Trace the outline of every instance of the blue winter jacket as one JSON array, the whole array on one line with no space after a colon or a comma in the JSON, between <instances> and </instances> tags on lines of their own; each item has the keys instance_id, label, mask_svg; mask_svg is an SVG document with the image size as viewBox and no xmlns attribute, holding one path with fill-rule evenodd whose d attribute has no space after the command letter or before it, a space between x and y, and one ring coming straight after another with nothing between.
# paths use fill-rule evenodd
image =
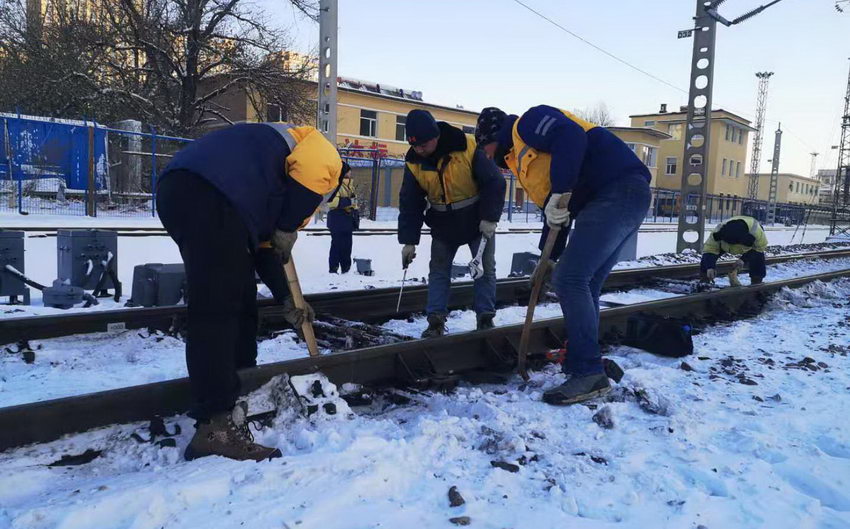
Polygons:
<instances>
[{"instance_id":1,"label":"blue winter jacket","mask_svg":"<svg viewBox=\"0 0 850 529\"><path fill-rule=\"evenodd\" d=\"M245 223L255 247L262 241L269 240L274 230L295 231L318 207L323 198L286 175L286 159L291 151L279 133L267 125L255 123L230 126L210 133L191 143L178 152L166 168L160 180L170 177L175 170L186 170L204 178L224 195L234 206Z\"/></svg>"}]
</instances>

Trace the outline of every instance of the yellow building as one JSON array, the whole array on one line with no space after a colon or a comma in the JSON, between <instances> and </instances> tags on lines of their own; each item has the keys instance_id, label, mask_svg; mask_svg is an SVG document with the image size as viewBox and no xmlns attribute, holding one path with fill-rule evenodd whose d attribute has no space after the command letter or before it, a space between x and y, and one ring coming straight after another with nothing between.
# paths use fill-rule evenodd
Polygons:
<instances>
[{"instance_id":1,"label":"yellow building","mask_svg":"<svg viewBox=\"0 0 850 529\"><path fill-rule=\"evenodd\" d=\"M817 178L788 173L778 173L777 203L792 204L810 205L819 203L819 192L820 182ZM770 183L770 173L759 173L759 178L758 199L768 201Z\"/></svg>"},{"instance_id":2,"label":"yellow building","mask_svg":"<svg viewBox=\"0 0 850 529\"><path fill-rule=\"evenodd\" d=\"M729 111L720 109L712 111L711 133L708 160L709 172L706 184L706 193L711 194L746 198L748 185L744 167L747 159L748 133L754 130L749 121ZM684 143L683 131L687 117L686 109L682 108L679 112L667 112L664 104L658 113L630 115L632 127L641 127L652 128L669 134L671 138L661 141L658 156L659 168L656 185L661 188L675 190L681 189Z\"/></svg>"},{"instance_id":3,"label":"yellow building","mask_svg":"<svg viewBox=\"0 0 850 529\"><path fill-rule=\"evenodd\" d=\"M657 186L658 160L658 155L662 142L671 138L670 134L652 127L620 127L615 126L607 128L627 144L644 163L652 176L651 186Z\"/></svg>"}]
</instances>

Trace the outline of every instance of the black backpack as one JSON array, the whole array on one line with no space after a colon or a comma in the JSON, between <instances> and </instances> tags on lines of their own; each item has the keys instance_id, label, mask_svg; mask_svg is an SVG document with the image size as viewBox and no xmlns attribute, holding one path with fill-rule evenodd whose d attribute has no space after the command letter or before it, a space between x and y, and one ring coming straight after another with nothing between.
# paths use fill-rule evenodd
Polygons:
<instances>
[{"instance_id":1,"label":"black backpack","mask_svg":"<svg viewBox=\"0 0 850 529\"><path fill-rule=\"evenodd\" d=\"M641 349L657 355L676 358L692 354L694 349L692 337L692 325L684 319L671 318L649 314L639 314L630 317L627 321L626 334L621 343L625 345Z\"/></svg>"}]
</instances>

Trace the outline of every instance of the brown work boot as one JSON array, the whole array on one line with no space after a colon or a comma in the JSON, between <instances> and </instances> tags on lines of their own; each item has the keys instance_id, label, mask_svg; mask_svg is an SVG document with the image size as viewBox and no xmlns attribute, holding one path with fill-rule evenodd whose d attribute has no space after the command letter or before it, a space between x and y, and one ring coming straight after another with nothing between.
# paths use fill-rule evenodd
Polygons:
<instances>
[{"instance_id":1,"label":"brown work boot","mask_svg":"<svg viewBox=\"0 0 850 529\"><path fill-rule=\"evenodd\" d=\"M421 335L422 338L429 338L443 336L446 332L446 328L445 324L446 320L446 315L433 313L428 315L427 319L429 326Z\"/></svg>"},{"instance_id":2,"label":"brown work boot","mask_svg":"<svg viewBox=\"0 0 850 529\"><path fill-rule=\"evenodd\" d=\"M195 434L185 451L184 456L187 461L211 455L218 455L232 459L242 461L250 460L259 461L283 456L280 450L255 443L247 423L247 403L240 402L230 411L222 412L213 416L206 422L197 424Z\"/></svg>"}]
</instances>

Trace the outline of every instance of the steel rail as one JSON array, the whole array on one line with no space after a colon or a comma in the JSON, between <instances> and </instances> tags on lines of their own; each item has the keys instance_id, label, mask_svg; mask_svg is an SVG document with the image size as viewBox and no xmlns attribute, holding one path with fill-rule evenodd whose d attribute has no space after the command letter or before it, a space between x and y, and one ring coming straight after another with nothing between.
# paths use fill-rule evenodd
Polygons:
<instances>
[{"instance_id":1,"label":"steel rail","mask_svg":"<svg viewBox=\"0 0 850 529\"><path fill-rule=\"evenodd\" d=\"M244 392L251 392L279 374L300 375L321 372L337 385L348 382L367 385L394 384L412 385L479 370L508 370L513 367L522 325L518 324L487 330L448 335L444 337L406 342L351 351L266 364L239 372ZM190 387L188 378L184 378L89 394L0 408L0 450L54 440L64 435L109 425L147 420L155 416L165 417L185 412L190 404ZM746 287L731 288L601 310L600 336L608 342L624 335L629 317L638 314L652 314L670 317L686 317L693 321L720 321L757 314L772 293L784 288L796 288L814 281L827 281L850 276L850 269ZM549 350L561 345L564 331L562 317L533 322L529 351L539 359Z\"/></svg>"},{"instance_id":2,"label":"steel rail","mask_svg":"<svg viewBox=\"0 0 850 529\"><path fill-rule=\"evenodd\" d=\"M183 328L186 316L186 305L143 308L131 308L50 315L15 317L11 316L0 319L0 344L97 332L112 332L130 329L148 328L166 331ZM305 297L316 312L354 321L380 322L422 311L427 301L427 285L406 287L399 313L395 310L399 287L312 294ZM616 270L610 274L604 286L607 291L647 284L659 279L684 279L698 277L699 264L676 265ZM497 302L501 307L527 302L529 291L526 277L501 279L497 281ZM258 301L261 329L272 329L283 324L281 308L269 298ZM449 309L455 309L471 306L473 302L473 282L465 281L452 284ZM815 258L826 259L850 257L850 250L832 250L823 252L787 255L767 258L768 264ZM718 265L718 274L728 273L733 266L733 262L721 261Z\"/></svg>"}]
</instances>

